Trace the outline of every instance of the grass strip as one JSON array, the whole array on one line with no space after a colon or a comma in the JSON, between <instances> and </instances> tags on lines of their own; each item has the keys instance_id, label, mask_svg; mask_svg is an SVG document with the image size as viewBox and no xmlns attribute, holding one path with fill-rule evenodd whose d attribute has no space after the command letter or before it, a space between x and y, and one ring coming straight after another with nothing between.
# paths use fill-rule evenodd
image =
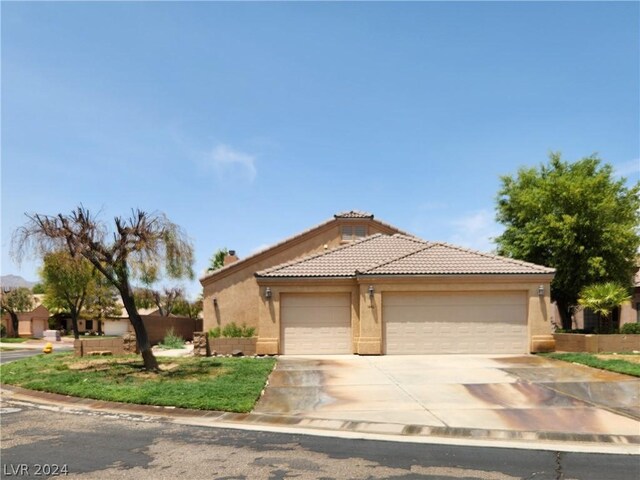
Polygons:
<instances>
[{"instance_id":1,"label":"grass strip","mask_svg":"<svg viewBox=\"0 0 640 480\"><path fill-rule=\"evenodd\" d=\"M21 343L25 342L30 339L21 337L19 338L13 338L7 337L5 338L0 338L0 343Z\"/></svg>"},{"instance_id":2,"label":"grass strip","mask_svg":"<svg viewBox=\"0 0 640 480\"><path fill-rule=\"evenodd\" d=\"M587 353L550 353L542 355L547 357L568 362L580 364L595 368L633 376L640 377L640 364L621 359L602 359L593 354Z\"/></svg>"},{"instance_id":3,"label":"grass strip","mask_svg":"<svg viewBox=\"0 0 640 480\"><path fill-rule=\"evenodd\" d=\"M144 370L141 358L136 355L105 357L76 357L66 352L27 358L0 366L0 382L30 389L100 400L140 404L235 412L250 412L257 401L275 362L273 358L234 358L202 357L158 358L161 370L157 373Z\"/></svg>"}]
</instances>

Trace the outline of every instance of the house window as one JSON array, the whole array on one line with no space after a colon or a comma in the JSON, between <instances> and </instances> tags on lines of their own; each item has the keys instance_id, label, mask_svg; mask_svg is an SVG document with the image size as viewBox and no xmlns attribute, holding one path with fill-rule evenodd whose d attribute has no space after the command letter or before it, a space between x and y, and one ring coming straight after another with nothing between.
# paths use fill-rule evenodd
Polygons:
<instances>
[{"instance_id":1,"label":"house window","mask_svg":"<svg viewBox=\"0 0 640 480\"><path fill-rule=\"evenodd\" d=\"M86 324L85 326L86 330L93 330L93 320L86 320Z\"/></svg>"},{"instance_id":2,"label":"house window","mask_svg":"<svg viewBox=\"0 0 640 480\"><path fill-rule=\"evenodd\" d=\"M637 302L636 305L636 314L637 320L636 318L637 323L640 323L640 302Z\"/></svg>"},{"instance_id":3,"label":"house window","mask_svg":"<svg viewBox=\"0 0 640 480\"><path fill-rule=\"evenodd\" d=\"M366 236L366 226L362 225L345 225L341 227L342 241L353 241L362 238Z\"/></svg>"}]
</instances>

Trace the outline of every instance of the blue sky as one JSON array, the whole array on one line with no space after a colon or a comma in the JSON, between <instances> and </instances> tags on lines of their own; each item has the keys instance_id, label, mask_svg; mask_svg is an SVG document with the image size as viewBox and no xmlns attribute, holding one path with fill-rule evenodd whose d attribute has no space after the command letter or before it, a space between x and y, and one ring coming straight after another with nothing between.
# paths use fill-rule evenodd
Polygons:
<instances>
[{"instance_id":1,"label":"blue sky","mask_svg":"<svg viewBox=\"0 0 640 480\"><path fill-rule=\"evenodd\" d=\"M24 222L24 212L53 213L68 212L81 202L108 220L136 208L162 211L183 227L194 242L199 275L217 247L235 248L241 257L323 221L340 211L358 209L429 240L443 240L483 250L492 250L491 238L501 232L493 217L500 176L545 162L550 151L561 151L571 161L596 152L632 182L640 178L640 37L640 5L636 2L426 3L10 3L2 2L2 258L1 271L36 280L38 261L26 261L19 268L8 256L11 232ZM198 281L183 283L193 295L200 291Z\"/></svg>"}]
</instances>

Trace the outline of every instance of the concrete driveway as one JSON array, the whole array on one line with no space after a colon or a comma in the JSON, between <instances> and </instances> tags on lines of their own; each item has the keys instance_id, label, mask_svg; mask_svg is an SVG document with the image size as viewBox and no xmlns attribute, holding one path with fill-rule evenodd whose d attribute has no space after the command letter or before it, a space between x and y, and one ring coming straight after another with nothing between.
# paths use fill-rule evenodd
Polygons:
<instances>
[{"instance_id":1,"label":"concrete driveway","mask_svg":"<svg viewBox=\"0 0 640 480\"><path fill-rule=\"evenodd\" d=\"M387 356L342 356L285 356L280 358L264 395L256 407L255 413L285 415L307 418L383 424L405 424L405 431L422 427L465 429L473 434L473 429L530 432L560 432L567 435L582 434L635 437L640 435L640 379L535 356L481 355Z\"/></svg>"}]
</instances>

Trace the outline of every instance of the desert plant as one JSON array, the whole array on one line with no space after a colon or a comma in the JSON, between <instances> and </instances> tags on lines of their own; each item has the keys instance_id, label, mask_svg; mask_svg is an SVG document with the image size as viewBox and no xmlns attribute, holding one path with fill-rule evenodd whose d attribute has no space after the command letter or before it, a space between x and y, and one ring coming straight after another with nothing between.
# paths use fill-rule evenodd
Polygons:
<instances>
[{"instance_id":1,"label":"desert plant","mask_svg":"<svg viewBox=\"0 0 640 480\"><path fill-rule=\"evenodd\" d=\"M242 326L238 326L235 322L231 322L225 326L222 330L221 334L223 337L234 338L242 338L240 337L248 338L253 337L255 333L255 328L246 326L243 322Z\"/></svg>"},{"instance_id":2,"label":"desert plant","mask_svg":"<svg viewBox=\"0 0 640 480\"><path fill-rule=\"evenodd\" d=\"M622 334L640 334L640 323L627 323L622 326L620 330L621 335Z\"/></svg>"},{"instance_id":3,"label":"desert plant","mask_svg":"<svg viewBox=\"0 0 640 480\"><path fill-rule=\"evenodd\" d=\"M598 324L597 333L611 333L613 326L611 320L611 315L614 309L631 298L627 288L615 282L607 282L594 284L584 287L580 292L580 296L577 302L584 308L588 308L598 315L599 319Z\"/></svg>"},{"instance_id":4,"label":"desert plant","mask_svg":"<svg viewBox=\"0 0 640 480\"><path fill-rule=\"evenodd\" d=\"M167 331L167 332L163 340L159 345L160 348L167 349L178 349L183 348L185 343L184 339L175 334L173 327Z\"/></svg>"}]
</instances>

